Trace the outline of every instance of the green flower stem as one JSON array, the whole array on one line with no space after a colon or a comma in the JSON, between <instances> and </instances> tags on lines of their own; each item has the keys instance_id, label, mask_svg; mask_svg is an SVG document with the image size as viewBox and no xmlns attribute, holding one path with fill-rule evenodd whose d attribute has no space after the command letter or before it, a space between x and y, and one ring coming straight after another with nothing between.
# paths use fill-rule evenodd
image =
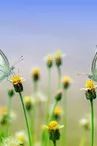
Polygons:
<instances>
[{"instance_id":1,"label":"green flower stem","mask_svg":"<svg viewBox=\"0 0 97 146\"><path fill-rule=\"evenodd\" d=\"M81 140L79 146L85 146L85 141L86 137L85 136L85 132L84 134L85 130L82 134Z\"/></svg>"},{"instance_id":2,"label":"green flower stem","mask_svg":"<svg viewBox=\"0 0 97 146\"><path fill-rule=\"evenodd\" d=\"M53 145L56 146L56 141L53 141Z\"/></svg>"},{"instance_id":3,"label":"green flower stem","mask_svg":"<svg viewBox=\"0 0 97 146\"><path fill-rule=\"evenodd\" d=\"M52 110L52 111L49 121L49 122L53 120L54 116L54 111L58 103L58 101L56 99Z\"/></svg>"},{"instance_id":4,"label":"green flower stem","mask_svg":"<svg viewBox=\"0 0 97 146\"><path fill-rule=\"evenodd\" d=\"M91 108L91 125L92 129L91 134L91 146L94 146L94 111L93 100L90 100Z\"/></svg>"},{"instance_id":5,"label":"green flower stem","mask_svg":"<svg viewBox=\"0 0 97 146\"><path fill-rule=\"evenodd\" d=\"M58 67L58 91L61 87L61 69L62 68Z\"/></svg>"},{"instance_id":6,"label":"green flower stem","mask_svg":"<svg viewBox=\"0 0 97 146\"><path fill-rule=\"evenodd\" d=\"M29 119L30 125L30 127L32 139L32 143L33 145L31 146L34 146L34 122L33 113L34 109L33 109L29 111L28 112ZM33 106L33 108L34 108L34 107ZM32 112L32 110L33 110L33 111Z\"/></svg>"},{"instance_id":7,"label":"green flower stem","mask_svg":"<svg viewBox=\"0 0 97 146\"><path fill-rule=\"evenodd\" d=\"M27 130L28 134L29 146L32 146L32 143L30 130L28 121L25 107L23 100L23 98L21 92L19 92L20 99L22 104L24 115L26 123Z\"/></svg>"},{"instance_id":8,"label":"green flower stem","mask_svg":"<svg viewBox=\"0 0 97 146\"><path fill-rule=\"evenodd\" d=\"M51 87L50 89L51 83L51 70L52 69L48 68L48 81L47 94L47 99L46 112L46 125L48 123L49 117L49 111L50 105L51 91L50 92Z\"/></svg>"},{"instance_id":9,"label":"green flower stem","mask_svg":"<svg viewBox=\"0 0 97 146\"><path fill-rule=\"evenodd\" d=\"M45 133L46 132L42 131L41 136L41 146L46 146L45 141Z\"/></svg>"},{"instance_id":10,"label":"green flower stem","mask_svg":"<svg viewBox=\"0 0 97 146\"><path fill-rule=\"evenodd\" d=\"M39 127L38 128L39 124L38 126L39 123L37 121L37 128L36 126L35 122L36 124L36 118L37 108L36 102L35 104L33 110L33 118L34 116L33 121L33 131L35 135L35 137L39 138L38 137L38 133L37 135L38 131ZM34 86L33 84L34 91L34 95L35 103L36 101L37 103L38 97L37 98L38 87L38 81L34 81ZM35 133L35 131L36 131L36 132Z\"/></svg>"},{"instance_id":11,"label":"green flower stem","mask_svg":"<svg viewBox=\"0 0 97 146\"><path fill-rule=\"evenodd\" d=\"M65 88L63 91L63 107L64 113L63 118L63 122L65 129L63 130L62 137L62 143L64 143L64 146L66 146L66 138L67 140L66 135L67 121L67 98L66 93L67 95L67 90Z\"/></svg>"},{"instance_id":12,"label":"green flower stem","mask_svg":"<svg viewBox=\"0 0 97 146\"><path fill-rule=\"evenodd\" d=\"M6 134L7 138L9 134L9 128L10 122L9 124L10 118L11 105L12 97L9 97L8 100L7 113L7 121L6 130Z\"/></svg>"}]
</instances>

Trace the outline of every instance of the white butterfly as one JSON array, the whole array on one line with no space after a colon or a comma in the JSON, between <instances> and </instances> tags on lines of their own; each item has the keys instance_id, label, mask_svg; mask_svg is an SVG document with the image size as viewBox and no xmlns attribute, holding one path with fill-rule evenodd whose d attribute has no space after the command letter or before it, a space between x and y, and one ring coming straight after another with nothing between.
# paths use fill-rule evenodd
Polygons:
<instances>
[{"instance_id":1,"label":"white butterfly","mask_svg":"<svg viewBox=\"0 0 97 146\"><path fill-rule=\"evenodd\" d=\"M93 81L97 82L97 50L93 58L91 68L91 72L92 74L83 73L83 75L88 75L88 78L93 80ZM79 73L78 75L80 75Z\"/></svg>"},{"instance_id":2,"label":"white butterfly","mask_svg":"<svg viewBox=\"0 0 97 146\"><path fill-rule=\"evenodd\" d=\"M15 67L14 68L15 63L13 66L10 66L10 64L6 56L2 51L1 49L0 52L0 82L4 80L4 79L8 79L9 76L14 73L13 71ZM20 62L22 59L22 55L19 60ZM17 61L16 63L18 63ZM21 59L21 60L20 61L20 59Z\"/></svg>"}]
</instances>

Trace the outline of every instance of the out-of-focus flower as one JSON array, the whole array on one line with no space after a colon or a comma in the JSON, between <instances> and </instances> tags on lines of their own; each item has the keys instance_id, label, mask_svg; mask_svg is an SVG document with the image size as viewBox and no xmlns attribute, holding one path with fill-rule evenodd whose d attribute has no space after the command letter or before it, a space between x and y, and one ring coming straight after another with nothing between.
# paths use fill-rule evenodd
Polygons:
<instances>
[{"instance_id":1,"label":"out-of-focus flower","mask_svg":"<svg viewBox=\"0 0 97 146\"><path fill-rule=\"evenodd\" d=\"M27 143L27 137L24 131L18 131L20 132L16 132L15 135L16 140L18 140L20 144L25 145L23 144Z\"/></svg>"},{"instance_id":2,"label":"out-of-focus flower","mask_svg":"<svg viewBox=\"0 0 97 146\"><path fill-rule=\"evenodd\" d=\"M60 52L62 51L56 51L55 54L55 62L58 67L62 65L62 60L65 55Z\"/></svg>"},{"instance_id":3,"label":"out-of-focus flower","mask_svg":"<svg viewBox=\"0 0 97 146\"><path fill-rule=\"evenodd\" d=\"M86 130L90 130L91 128L91 115L89 114L88 113L85 117L81 118L79 122L80 126L84 128Z\"/></svg>"},{"instance_id":4,"label":"out-of-focus flower","mask_svg":"<svg viewBox=\"0 0 97 146\"><path fill-rule=\"evenodd\" d=\"M9 137L4 139L3 138L3 143L0 145L5 146L20 146L19 140L18 142L15 138L11 137Z\"/></svg>"},{"instance_id":5,"label":"out-of-focus flower","mask_svg":"<svg viewBox=\"0 0 97 146\"><path fill-rule=\"evenodd\" d=\"M64 78L63 76L62 82L64 89L68 89L68 88L70 85L72 81L70 77L69 76L65 76Z\"/></svg>"},{"instance_id":6,"label":"out-of-focus flower","mask_svg":"<svg viewBox=\"0 0 97 146\"><path fill-rule=\"evenodd\" d=\"M53 56L51 55L47 55L45 58L46 63L48 68L51 68L53 64Z\"/></svg>"},{"instance_id":7,"label":"out-of-focus flower","mask_svg":"<svg viewBox=\"0 0 97 146\"><path fill-rule=\"evenodd\" d=\"M14 88L16 92L22 92L23 91L23 87L22 83L24 80L24 79L17 75L16 75L12 77L10 81L13 83Z\"/></svg>"},{"instance_id":8,"label":"out-of-focus flower","mask_svg":"<svg viewBox=\"0 0 97 146\"><path fill-rule=\"evenodd\" d=\"M32 73L32 77L34 81L38 81L40 77L40 71L38 67L34 67L36 68L33 68Z\"/></svg>"},{"instance_id":9,"label":"out-of-focus flower","mask_svg":"<svg viewBox=\"0 0 97 146\"><path fill-rule=\"evenodd\" d=\"M92 100L96 98L96 91L95 91L97 87L97 85L95 85L93 81L89 79L86 81L86 83L85 88L80 89L83 90L85 90L85 94L87 99L90 100Z\"/></svg>"},{"instance_id":10,"label":"out-of-focus flower","mask_svg":"<svg viewBox=\"0 0 97 146\"><path fill-rule=\"evenodd\" d=\"M34 101L32 97L28 96L24 97L24 102L25 106L28 111L32 109L34 104Z\"/></svg>"},{"instance_id":11,"label":"out-of-focus flower","mask_svg":"<svg viewBox=\"0 0 97 146\"><path fill-rule=\"evenodd\" d=\"M9 97L13 97L14 95L14 89L12 87L8 89L8 93Z\"/></svg>"},{"instance_id":12,"label":"out-of-focus flower","mask_svg":"<svg viewBox=\"0 0 97 146\"><path fill-rule=\"evenodd\" d=\"M63 125L59 125L56 121L51 121L48 125L47 127L49 132L49 139L53 141L59 140L60 138L60 129L64 127Z\"/></svg>"},{"instance_id":13,"label":"out-of-focus flower","mask_svg":"<svg viewBox=\"0 0 97 146\"><path fill-rule=\"evenodd\" d=\"M57 106L54 111L54 116L55 120L58 120L56 121L60 120L60 118L62 114L62 112L63 112L61 107L59 106Z\"/></svg>"},{"instance_id":14,"label":"out-of-focus flower","mask_svg":"<svg viewBox=\"0 0 97 146\"><path fill-rule=\"evenodd\" d=\"M56 101L60 101L62 98L62 90L58 90L56 96L55 97Z\"/></svg>"},{"instance_id":15,"label":"out-of-focus flower","mask_svg":"<svg viewBox=\"0 0 97 146\"><path fill-rule=\"evenodd\" d=\"M0 124L4 125L7 124L8 121L10 122L14 120L15 118L16 120L16 115L12 110L10 113L9 119L8 119L8 115L7 108L5 107L0 107Z\"/></svg>"},{"instance_id":16,"label":"out-of-focus flower","mask_svg":"<svg viewBox=\"0 0 97 146\"><path fill-rule=\"evenodd\" d=\"M42 125L41 128L42 132L44 132L49 128L45 125Z\"/></svg>"}]
</instances>

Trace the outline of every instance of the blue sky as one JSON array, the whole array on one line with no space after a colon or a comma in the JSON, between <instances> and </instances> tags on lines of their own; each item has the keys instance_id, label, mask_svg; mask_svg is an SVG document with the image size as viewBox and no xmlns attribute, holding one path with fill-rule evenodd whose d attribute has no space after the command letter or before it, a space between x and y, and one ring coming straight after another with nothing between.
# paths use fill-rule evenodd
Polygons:
<instances>
[{"instance_id":1,"label":"blue sky","mask_svg":"<svg viewBox=\"0 0 97 146\"><path fill-rule=\"evenodd\" d=\"M0 47L8 57L13 63L21 55L25 57L24 64L29 64L29 69L35 64L43 64L42 59L47 53L52 53L56 50L60 50L63 52L68 54L67 62L67 70L73 69L74 73L77 69L81 70L90 71L90 67L93 56L95 52L95 46L97 43L97 1L76 1L78 0L72 1L73 0L65 1L51 0L47 1L39 0L2 0L0 3Z\"/></svg>"}]
</instances>

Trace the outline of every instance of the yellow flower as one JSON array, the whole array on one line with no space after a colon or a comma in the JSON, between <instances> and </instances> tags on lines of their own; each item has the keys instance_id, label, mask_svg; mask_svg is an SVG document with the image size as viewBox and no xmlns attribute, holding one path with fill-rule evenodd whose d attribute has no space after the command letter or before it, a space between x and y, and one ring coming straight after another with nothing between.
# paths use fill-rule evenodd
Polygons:
<instances>
[{"instance_id":1,"label":"yellow flower","mask_svg":"<svg viewBox=\"0 0 97 146\"><path fill-rule=\"evenodd\" d=\"M62 112L62 108L58 106L55 108L54 115L60 115Z\"/></svg>"},{"instance_id":2,"label":"yellow flower","mask_svg":"<svg viewBox=\"0 0 97 146\"><path fill-rule=\"evenodd\" d=\"M39 75L40 73L40 71L38 67L36 67L32 70L32 74L35 75Z\"/></svg>"},{"instance_id":3,"label":"yellow flower","mask_svg":"<svg viewBox=\"0 0 97 146\"><path fill-rule=\"evenodd\" d=\"M18 75L16 75L12 77L10 81L14 84L15 84L21 83L25 80Z\"/></svg>"},{"instance_id":4,"label":"yellow flower","mask_svg":"<svg viewBox=\"0 0 97 146\"><path fill-rule=\"evenodd\" d=\"M26 143L24 142L27 141L27 137L25 133L23 132L25 131L19 131L21 132L16 132L15 136L18 141L22 142L22 144Z\"/></svg>"},{"instance_id":5,"label":"yellow flower","mask_svg":"<svg viewBox=\"0 0 97 146\"><path fill-rule=\"evenodd\" d=\"M16 75L12 77L10 81L12 82L14 87L15 91L19 93L23 91L23 87L22 82L25 80L18 75Z\"/></svg>"},{"instance_id":6,"label":"yellow flower","mask_svg":"<svg viewBox=\"0 0 97 146\"><path fill-rule=\"evenodd\" d=\"M40 72L39 68L37 67L35 67L32 71L32 76L34 81L38 81L39 80Z\"/></svg>"},{"instance_id":7,"label":"yellow flower","mask_svg":"<svg viewBox=\"0 0 97 146\"><path fill-rule=\"evenodd\" d=\"M69 76L65 76L62 81L64 88L67 89L71 83L71 78Z\"/></svg>"},{"instance_id":8,"label":"yellow flower","mask_svg":"<svg viewBox=\"0 0 97 146\"><path fill-rule=\"evenodd\" d=\"M57 66L58 67L62 65L62 59L65 55L60 52L62 51L56 51L55 54L55 62Z\"/></svg>"},{"instance_id":9,"label":"yellow flower","mask_svg":"<svg viewBox=\"0 0 97 146\"><path fill-rule=\"evenodd\" d=\"M57 121L51 121L48 126L48 128L50 131L59 129L65 127L63 125L59 125Z\"/></svg>"},{"instance_id":10,"label":"yellow flower","mask_svg":"<svg viewBox=\"0 0 97 146\"><path fill-rule=\"evenodd\" d=\"M26 108L28 111L32 109L34 102L33 100L32 102L32 97L28 96L27 95L24 99L24 103Z\"/></svg>"},{"instance_id":11,"label":"yellow flower","mask_svg":"<svg viewBox=\"0 0 97 146\"><path fill-rule=\"evenodd\" d=\"M86 81L86 83L85 87L88 89L95 89L95 85L93 81L89 79Z\"/></svg>"},{"instance_id":12,"label":"yellow flower","mask_svg":"<svg viewBox=\"0 0 97 146\"><path fill-rule=\"evenodd\" d=\"M7 108L5 107L0 107L0 115L7 115Z\"/></svg>"}]
</instances>

